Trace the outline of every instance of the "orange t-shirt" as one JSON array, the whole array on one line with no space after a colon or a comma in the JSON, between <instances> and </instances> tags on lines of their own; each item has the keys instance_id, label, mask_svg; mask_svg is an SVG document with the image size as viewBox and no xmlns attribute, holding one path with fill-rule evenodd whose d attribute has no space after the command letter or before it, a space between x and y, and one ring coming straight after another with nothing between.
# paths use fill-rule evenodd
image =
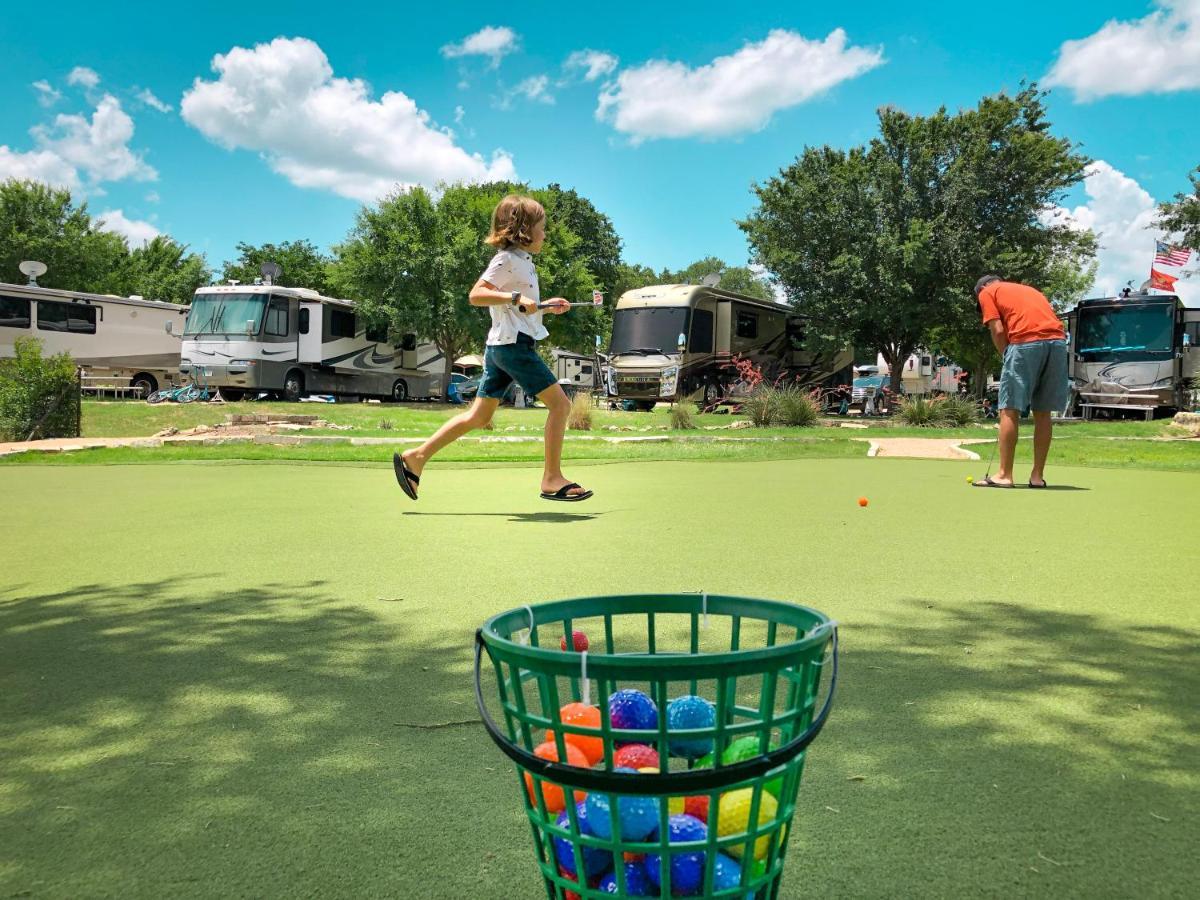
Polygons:
<instances>
[{"instance_id":1,"label":"orange t-shirt","mask_svg":"<svg viewBox=\"0 0 1200 900\"><path fill-rule=\"evenodd\" d=\"M1035 288L1019 283L1001 281L988 284L980 293L979 300L984 324L999 318L1005 327L1008 343L1017 344L1043 340L1065 339L1065 331L1047 298Z\"/></svg>"}]
</instances>

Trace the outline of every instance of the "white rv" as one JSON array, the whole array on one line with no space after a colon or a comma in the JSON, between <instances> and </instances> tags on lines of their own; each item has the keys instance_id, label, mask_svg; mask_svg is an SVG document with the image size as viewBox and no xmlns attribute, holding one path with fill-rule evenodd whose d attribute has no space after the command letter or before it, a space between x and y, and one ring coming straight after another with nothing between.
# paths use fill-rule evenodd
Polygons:
<instances>
[{"instance_id":1,"label":"white rv","mask_svg":"<svg viewBox=\"0 0 1200 900\"><path fill-rule=\"evenodd\" d=\"M330 298L308 289L275 286L230 284L197 289L183 330L180 371L218 389L228 400L269 391L293 402L310 393L378 397L399 401L440 396L443 389L443 358L434 345L419 343L415 335L405 335L400 344L389 343L387 329L368 329L352 301Z\"/></svg>"},{"instance_id":2,"label":"white rv","mask_svg":"<svg viewBox=\"0 0 1200 900\"><path fill-rule=\"evenodd\" d=\"M139 394L144 397L179 378L179 342L164 332L167 323L181 323L189 308L178 304L54 289L34 285L0 284L0 358L13 357L15 340L26 335L40 339L46 356L67 351L88 376L139 388Z\"/></svg>"}]
</instances>

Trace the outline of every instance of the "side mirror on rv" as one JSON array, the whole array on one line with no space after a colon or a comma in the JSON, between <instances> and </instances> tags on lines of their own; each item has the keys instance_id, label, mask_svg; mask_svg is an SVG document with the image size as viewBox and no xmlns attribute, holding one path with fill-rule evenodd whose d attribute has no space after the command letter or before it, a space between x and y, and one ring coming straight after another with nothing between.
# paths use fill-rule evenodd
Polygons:
<instances>
[{"instance_id":1,"label":"side mirror on rv","mask_svg":"<svg viewBox=\"0 0 1200 900\"><path fill-rule=\"evenodd\" d=\"M686 350L686 335L683 333L679 333L677 340L677 347L679 352L682 353Z\"/></svg>"},{"instance_id":2,"label":"side mirror on rv","mask_svg":"<svg viewBox=\"0 0 1200 900\"><path fill-rule=\"evenodd\" d=\"M411 352L418 350L418 342L417 335L413 333L408 333L403 336L401 347L402 351Z\"/></svg>"}]
</instances>

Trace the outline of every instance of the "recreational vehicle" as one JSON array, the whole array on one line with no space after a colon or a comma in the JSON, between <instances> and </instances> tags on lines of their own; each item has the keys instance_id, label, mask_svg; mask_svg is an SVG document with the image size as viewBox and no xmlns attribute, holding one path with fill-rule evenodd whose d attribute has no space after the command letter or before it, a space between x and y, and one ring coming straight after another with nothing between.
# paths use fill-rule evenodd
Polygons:
<instances>
[{"instance_id":1,"label":"recreational vehicle","mask_svg":"<svg viewBox=\"0 0 1200 900\"><path fill-rule=\"evenodd\" d=\"M163 331L168 323L183 322L188 307L177 304L48 288L32 285L0 284L0 358L12 358L16 339L27 335L41 340L45 355L67 352L84 371L85 378L132 386L144 397L179 378L179 343Z\"/></svg>"},{"instance_id":2,"label":"recreational vehicle","mask_svg":"<svg viewBox=\"0 0 1200 900\"><path fill-rule=\"evenodd\" d=\"M218 388L228 400L269 391L293 402L310 393L381 397L395 401L438 397L442 392L444 363L435 346L419 343L415 335L406 335L399 344L390 343L386 328L368 328L351 301L325 297L314 290L267 285L228 284L197 289L182 334L180 370Z\"/></svg>"},{"instance_id":3,"label":"recreational vehicle","mask_svg":"<svg viewBox=\"0 0 1200 900\"><path fill-rule=\"evenodd\" d=\"M805 349L804 319L783 305L726 291L711 285L673 285L648 286L626 292L616 303L605 381L609 397L633 402L647 410L657 402L679 399L700 393L708 406L724 397L737 376L731 365L735 357L746 358L761 368L768 380L794 376L805 384L817 384L848 368L852 361L852 351L816 352Z\"/></svg>"},{"instance_id":4,"label":"recreational vehicle","mask_svg":"<svg viewBox=\"0 0 1200 900\"><path fill-rule=\"evenodd\" d=\"M1131 293L1126 296L1084 300L1066 316L1069 337L1070 369L1074 406L1086 419L1096 415L1115 416L1129 411L1152 419L1157 412L1184 409L1189 407L1189 388L1200 375L1200 309L1186 308L1176 295Z\"/></svg>"},{"instance_id":5,"label":"recreational vehicle","mask_svg":"<svg viewBox=\"0 0 1200 900\"><path fill-rule=\"evenodd\" d=\"M559 384L569 392L591 392L599 387L598 358L594 355L584 355L556 348L553 352L555 365L554 372Z\"/></svg>"}]
</instances>

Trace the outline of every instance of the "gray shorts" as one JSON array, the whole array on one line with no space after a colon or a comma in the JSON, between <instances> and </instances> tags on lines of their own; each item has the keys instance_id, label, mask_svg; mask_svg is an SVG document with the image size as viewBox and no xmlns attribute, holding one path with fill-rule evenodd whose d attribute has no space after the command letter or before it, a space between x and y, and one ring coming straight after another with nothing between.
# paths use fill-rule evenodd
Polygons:
<instances>
[{"instance_id":1,"label":"gray shorts","mask_svg":"<svg viewBox=\"0 0 1200 900\"><path fill-rule=\"evenodd\" d=\"M1067 342L1061 338L1008 345L1004 357L999 389L998 408L1062 413L1068 400L1069 382Z\"/></svg>"}]
</instances>

